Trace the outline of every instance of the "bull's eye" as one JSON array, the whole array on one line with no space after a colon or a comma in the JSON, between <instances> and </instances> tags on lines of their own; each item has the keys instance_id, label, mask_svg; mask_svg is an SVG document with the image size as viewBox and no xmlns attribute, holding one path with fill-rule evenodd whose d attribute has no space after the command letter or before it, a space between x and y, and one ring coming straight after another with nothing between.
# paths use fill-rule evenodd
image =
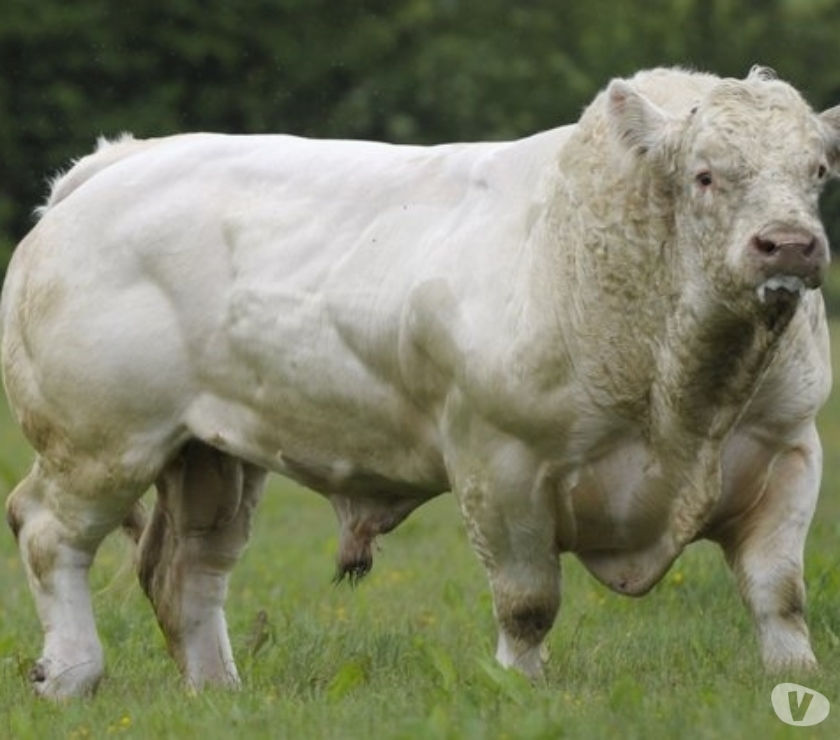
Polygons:
<instances>
[{"instance_id":1,"label":"bull's eye","mask_svg":"<svg viewBox=\"0 0 840 740\"><path fill-rule=\"evenodd\" d=\"M703 170L696 175L695 180L700 187L704 189L709 187L713 184L713 180L711 172L707 170Z\"/></svg>"},{"instance_id":2,"label":"bull's eye","mask_svg":"<svg viewBox=\"0 0 840 740\"><path fill-rule=\"evenodd\" d=\"M827 168L825 165L821 164L818 168L817 173L817 177L821 180L825 178L827 174Z\"/></svg>"}]
</instances>

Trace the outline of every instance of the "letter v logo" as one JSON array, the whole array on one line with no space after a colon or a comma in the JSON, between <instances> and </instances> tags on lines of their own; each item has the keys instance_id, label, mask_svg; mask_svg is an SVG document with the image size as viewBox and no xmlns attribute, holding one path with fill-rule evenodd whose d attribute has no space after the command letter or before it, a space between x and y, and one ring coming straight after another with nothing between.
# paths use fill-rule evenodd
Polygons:
<instances>
[{"instance_id":1,"label":"letter v logo","mask_svg":"<svg viewBox=\"0 0 840 740\"><path fill-rule=\"evenodd\" d=\"M800 723L804 718L814 696L814 693L805 692L801 694L801 699L798 695L797 691L789 691L788 696L790 715L793 720Z\"/></svg>"},{"instance_id":2,"label":"letter v logo","mask_svg":"<svg viewBox=\"0 0 840 740\"><path fill-rule=\"evenodd\" d=\"M818 724L826 719L830 710L830 704L827 698L819 692L804 686L792 683L782 683L774 687L771 693L771 703L778 718L787 724L797 726L808 726Z\"/></svg>"}]
</instances>

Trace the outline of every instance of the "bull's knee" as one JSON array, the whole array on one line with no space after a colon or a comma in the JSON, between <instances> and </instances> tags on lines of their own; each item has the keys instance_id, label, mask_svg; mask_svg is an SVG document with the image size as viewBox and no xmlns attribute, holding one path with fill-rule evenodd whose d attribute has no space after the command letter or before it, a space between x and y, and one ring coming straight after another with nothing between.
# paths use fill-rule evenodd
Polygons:
<instances>
[{"instance_id":1,"label":"bull's knee","mask_svg":"<svg viewBox=\"0 0 840 740\"><path fill-rule=\"evenodd\" d=\"M549 579L539 589L530 589L513 584L497 585L494 591L494 602L499 631L499 637L496 658L503 666L517 669L533 679L541 674L544 655L541 650L542 643L554 623L560 605L559 579Z\"/></svg>"},{"instance_id":2,"label":"bull's knee","mask_svg":"<svg viewBox=\"0 0 840 740\"><path fill-rule=\"evenodd\" d=\"M7 523L16 540L19 540L21 531L27 519L32 517L40 507L40 502L43 495L43 486L37 464L29 473L14 489L7 498L5 505L5 513Z\"/></svg>"},{"instance_id":3,"label":"bull's knee","mask_svg":"<svg viewBox=\"0 0 840 740\"><path fill-rule=\"evenodd\" d=\"M552 626L558 610L559 603L542 600L536 600L530 603L524 603L503 612L499 616L499 626L515 642L530 646L540 644Z\"/></svg>"},{"instance_id":4,"label":"bull's knee","mask_svg":"<svg viewBox=\"0 0 840 740\"><path fill-rule=\"evenodd\" d=\"M6 504L6 516L9 526L17 541L21 557L33 589L51 589L51 579L57 564L60 546L67 537L66 529L56 517L53 511L43 503L44 486L37 470L33 470L15 489L8 498Z\"/></svg>"}]
</instances>

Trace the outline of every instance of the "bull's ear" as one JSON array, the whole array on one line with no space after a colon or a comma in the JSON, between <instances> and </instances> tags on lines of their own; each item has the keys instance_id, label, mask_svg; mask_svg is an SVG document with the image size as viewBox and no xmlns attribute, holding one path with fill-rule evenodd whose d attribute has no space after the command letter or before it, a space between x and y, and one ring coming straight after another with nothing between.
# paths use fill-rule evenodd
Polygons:
<instances>
[{"instance_id":1,"label":"bull's ear","mask_svg":"<svg viewBox=\"0 0 840 740\"><path fill-rule=\"evenodd\" d=\"M835 175L840 175L840 104L823 112L819 115L820 120L824 127L827 134L827 151L830 165Z\"/></svg>"},{"instance_id":2,"label":"bull's ear","mask_svg":"<svg viewBox=\"0 0 840 740\"><path fill-rule=\"evenodd\" d=\"M614 79L607 88L607 115L610 128L614 136L627 148L643 154L660 147L665 141L670 120L666 113L637 91L626 80Z\"/></svg>"}]
</instances>

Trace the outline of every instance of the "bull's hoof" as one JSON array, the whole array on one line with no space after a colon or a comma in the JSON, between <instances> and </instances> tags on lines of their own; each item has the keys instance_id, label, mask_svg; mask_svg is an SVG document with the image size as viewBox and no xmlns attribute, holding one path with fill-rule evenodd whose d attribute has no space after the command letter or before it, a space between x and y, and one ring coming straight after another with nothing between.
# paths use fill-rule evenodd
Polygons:
<instances>
[{"instance_id":1,"label":"bull's hoof","mask_svg":"<svg viewBox=\"0 0 840 740\"><path fill-rule=\"evenodd\" d=\"M547 651L541 644L531 645L525 645L513 639L502 630L499 635L496 654L496 660L502 667L516 670L532 681L539 681L544 677L543 666L548 656Z\"/></svg>"},{"instance_id":2,"label":"bull's hoof","mask_svg":"<svg viewBox=\"0 0 840 740\"><path fill-rule=\"evenodd\" d=\"M795 654L774 654L769 656L765 656L763 660L765 671L769 674L802 674L815 672L819 670L819 664L811 651L807 653Z\"/></svg>"},{"instance_id":3,"label":"bull's hoof","mask_svg":"<svg viewBox=\"0 0 840 740\"><path fill-rule=\"evenodd\" d=\"M241 681L234 666L230 666L226 670L203 673L197 671L193 671L189 674L184 676L184 683L188 694L193 695L197 694L206 688L214 688L233 691L237 691L241 689Z\"/></svg>"},{"instance_id":4,"label":"bull's hoof","mask_svg":"<svg viewBox=\"0 0 840 740\"><path fill-rule=\"evenodd\" d=\"M94 693L102 676L103 670L100 661L90 660L72 664L65 664L43 656L33 666L30 670L28 676L31 685L36 694L45 698L58 700L76 697L88 696Z\"/></svg>"}]
</instances>

